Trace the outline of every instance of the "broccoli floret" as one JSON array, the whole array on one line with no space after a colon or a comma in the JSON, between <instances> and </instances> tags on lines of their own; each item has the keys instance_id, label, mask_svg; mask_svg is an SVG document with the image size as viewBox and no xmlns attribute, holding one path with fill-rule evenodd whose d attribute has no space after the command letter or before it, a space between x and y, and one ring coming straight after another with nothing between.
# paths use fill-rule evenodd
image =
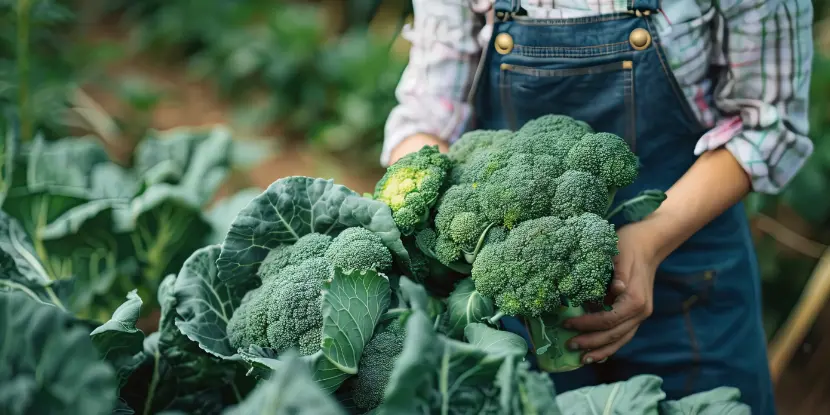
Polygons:
<instances>
[{"instance_id":1,"label":"broccoli floret","mask_svg":"<svg viewBox=\"0 0 830 415\"><path fill-rule=\"evenodd\" d=\"M621 137L608 133L596 133L585 135L568 153L567 162L568 169L591 173L604 181L611 192L615 190L632 184L638 175L639 163L637 156L633 153L627 143Z\"/></svg>"},{"instance_id":2,"label":"broccoli floret","mask_svg":"<svg viewBox=\"0 0 830 415\"><path fill-rule=\"evenodd\" d=\"M601 215L605 213L608 207L608 191L604 182L592 174L583 171L569 170L556 179L556 185L551 210L553 214L562 217L576 216L586 212Z\"/></svg>"},{"instance_id":3,"label":"broccoli floret","mask_svg":"<svg viewBox=\"0 0 830 415\"><path fill-rule=\"evenodd\" d=\"M496 143L501 143L512 138L514 133L508 130L474 130L465 133L456 141L450 146L448 155L451 160L459 164L468 162L471 156L478 153Z\"/></svg>"},{"instance_id":4,"label":"broccoli floret","mask_svg":"<svg viewBox=\"0 0 830 415\"><path fill-rule=\"evenodd\" d=\"M256 274L264 281L278 274L284 268L289 265L297 265L310 258L322 258L332 242L332 238L327 235L316 233L311 233L300 237L293 245L281 245L271 250L261 264Z\"/></svg>"},{"instance_id":5,"label":"broccoli floret","mask_svg":"<svg viewBox=\"0 0 830 415\"><path fill-rule=\"evenodd\" d=\"M353 399L356 406L361 409L368 410L375 408L382 402L388 381L394 365L395 361L402 351L405 337L405 329L398 320L394 320L384 329L376 333L366 345L358 367L358 372L354 379L353 390Z\"/></svg>"},{"instance_id":6,"label":"broccoli floret","mask_svg":"<svg viewBox=\"0 0 830 415\"><path fill-rule=\"evenodd\" d=\"M481 202L482 211L488 222L511 229L520 222L544 216L549 214L554 193L554 185L558 170L556 161L551 156L542 154L518 153L511 156L506 166L493 172L487 179L479 184L478 198Z\"/></svg>"},{"instance_id":7,"label":"broccoli floret","mask_svg":"<svg viewBox=\"0 0 830 415\"><path fill-rule=\"evenodd\" d=\"M537 317L555 310L561 305L561 298L565 297L570 305L580 305L586 302L600 301L604 296L606 287L612 275L611 261L617 253L617 236L613 226L598 215L589 212L566 219L550 216L524 221L512 230L504 241L484 246L472 266L472 277L477 291L483 295L494 299L500 312L509 315Z\"/></svg>"},{"instance_id":8,"label":"broccoli floret","mask_svg":"<svg viewBox=\"0 0 830 415\"><path fill-rule=\"evenodd\" d=\"M426 146L417 152L408 154L389 167L384 175L377 184L374 193L374 198L390 206L392 210L394 221L403 234L408 235L423 227L428 218L430 208L435 204L443 187L447 180L449 172L453 165L447 155L440 153L437 146Z\"/></svg>"},{"instance_id":9,"label":"broccoli floret","mask_svg":"<svg viewBox=\"0 0 830 415\"><path fill-rule=\"evenodd\" d=\"M391 268L393 260L390 252L383 242L380 236L362 227L346 228L334 239L326 251L325 256L333 266L346 270L361 269L385 272Z\"/></svg>"},{"instance_id":10,"label":"broccoli floret","mask_svg":"<svg viewBox=\"0 0 830 415\"><path fill-rule=\"evenodd\" d=\"M591 132L590 127L570 117L559 115L547 115L527 122L516 134L513 140L508 143L506 149L510 154L524 153L536 155L546 155L550 156L548 169L552 171L553 177L557 177L567 170L566 161L569 152L581 139Z\"/></svg>"},{"instance_id":11,"label":"broccoli floret","mask_svg":"<svg viewBox=\"0 0 830 415\"><path fill-rule=\"evenodd\" d=\"M488 227L489 223L481 210L481 204L478 198L480 193L472 184L452 185L443 195L437 205L437 210L434 220L437 237L435 243L435 248L434 252L437 259L448 266L458 260L464 252L471 253L473 252L481 235Z\"/></svg>"}]
</instances>

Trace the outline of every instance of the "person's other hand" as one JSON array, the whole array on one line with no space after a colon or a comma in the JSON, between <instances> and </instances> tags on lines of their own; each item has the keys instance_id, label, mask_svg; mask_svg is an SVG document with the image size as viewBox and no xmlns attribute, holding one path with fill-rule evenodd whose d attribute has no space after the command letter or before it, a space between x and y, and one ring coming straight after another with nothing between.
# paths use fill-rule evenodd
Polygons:
<instances>
[{"instance_id":1,"label":"person's other hand","mask_svg":"<svg viewBox=\"0 0 830 415\"><path fill-rule=\"evenodd\" d=\"M603 361L612 355L633 338L641 323L652 314L653 306L653 287L655 274L660 261L649 241L653 233L645 222L637 222L622 227L618 230L619 240L619 254L614 260L615 272L614 279L610 285L608 299L612 300L612 310L588 314L564 321L565 327L582 333L572 339L568 346L575 350L585 350L582 360L586 364Z\"/></svg>"},{"instance_id":2,"label":"person's other hand","mask_svg":"<svg viewBox=\"0 0 830 415\"><path fill-rule=\"evenodd\" d=\"M432 135L424 134L416 134L407 138L397 145L391 152L389 164L392 164L407 154L419 151L425 146L429 146L438 145L440 152L448 152L448 146L446 142Z\"/></svg>"}]
</instances>

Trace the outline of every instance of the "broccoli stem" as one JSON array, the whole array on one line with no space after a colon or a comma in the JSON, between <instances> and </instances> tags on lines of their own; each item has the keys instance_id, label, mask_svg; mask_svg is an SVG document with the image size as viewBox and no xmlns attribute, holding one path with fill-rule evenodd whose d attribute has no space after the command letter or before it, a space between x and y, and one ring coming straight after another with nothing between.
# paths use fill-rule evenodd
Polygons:
<instances>
[{"instance_id":1,"label":"broccoli stem","mask_svg":"<svg viewBox=\"0 0 830 415\"><path fill-rule=\"evenodd\" d=\"M472 264L483 246L486 239L488 233L492 227L497 224L494 222L489 224L482 232L477 242L477 245L472 253L463 252L466 263Z\"/></svg>"},{"instance_id":2,"label":"broccoli stem","mask_svg":"<svg viewBox=\"0 0 830 415\"><path fill-rule=\"evenodd\" d=\"M503 312L499 311L496 314L488 318L487 317L487 322L492 325L496 325L502 317L506 316Z\"/></svg>"},{"instance_id":3,"label":"broccoli stem","mask_svg":"<svg viewBox=\"0 0 830 415\"><path fill-rule=\"evenodd\" d=\"M617 192L617 188L615 187L609 187L608 192L607 207L606 212L611 209L612 206ZM606 219L610 218L613 214L606 215ZM616 212L618 208L613 211Z\"/></svg>"},{"instance_id":4,"label":"broccoli stem","mask_svg":"<svg viewBox=\"0 0 830 415\"><path fill-rule=\"evenodd\" d=\"M580 333L576 331L565 329L561 324L566 320L586 314L585 309L581 306L562 306L557 312L543 316L539 318L528 319L530 336L534 347L539 367L546 372L551 373L565 372L575 370L583 366L581 351L572 351L567 346L569 341Z\"/></svg>"}]
</instances>

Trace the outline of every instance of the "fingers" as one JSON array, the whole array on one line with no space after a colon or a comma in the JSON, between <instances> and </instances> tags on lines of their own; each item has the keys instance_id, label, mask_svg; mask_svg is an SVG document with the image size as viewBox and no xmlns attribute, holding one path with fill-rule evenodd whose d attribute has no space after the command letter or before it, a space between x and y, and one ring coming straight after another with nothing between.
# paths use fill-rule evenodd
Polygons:
<instances>
[{"instance_id":1,"label":"fingers","mask_svg":"<svg viewBox=\"0 0 830 415\"><path fill-rule=\"evenodd\" d=\"M636 302L631 300L631 296L625 293L618 297L613 305L611 310L587 314L564 321L564 328L584 332L592 332L609 330L617 326L621 323L637 315L637 307Z\"/></svg>"},{"instance_id":2,"label":"fingers","mask_svg":"<svg viewBox=\"0 0 830 415\"><path fill-rule=\"evenodd\" d=\"M584 364L589 364L603 361L617 352L621 347L629 342L634 336L637 330L636 326L634 329L627 332L618 340L602 347L585 353L582 359Z\"/></svg>"},{"instance_id":3,"label":"fingers","mask_svg":"<svg viewBox=\"0 0 830 415\"><path fill-rule=\"evenodd\" d=\"M636 330L639 325L639 321L635 319L630 319L615 327L609 330L597 332L582 334L575 337L569 342L568 347L572 350L596 350L617 342L623 339L628 333Z\"/></svg>"}]
</instances>

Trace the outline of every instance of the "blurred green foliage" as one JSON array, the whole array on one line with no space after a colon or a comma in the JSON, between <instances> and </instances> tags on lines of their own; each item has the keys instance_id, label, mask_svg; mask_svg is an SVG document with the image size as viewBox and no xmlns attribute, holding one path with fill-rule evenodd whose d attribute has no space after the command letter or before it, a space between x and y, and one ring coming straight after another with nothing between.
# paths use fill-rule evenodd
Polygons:
<instances>
[{"instance_id":1,"label":"blurred green foliage","mask_svg":"<svg viewBox=\"0 0 830 415\"><path fill-rule=\"evenodd\" d=\"M11 23L0 26L0 107L49 137L67 136L65 114L73 87L94 81L95 85L107 85L132 110L131 121L139 131L149 125L148 113L167 97L139 78L109 79L103 75L105 66L116 58L129 57L181 65L193 79L208 82L225 101L232 103L235 126L251 131L276 129L288 137L339 157L350 169L377 168L385 118L395 103L394 90L406 63L406 54L391 52L394 30L379 34L370 28L373 17L383 18L385 26L397 29L411 10L411 0L217 0L207 1L185 0L0 0L0 21ZM751 195L746 205L754 218L765 214L820 244L830 243L830 58L817 51L815 56L810 107L811 136L816 151L793 182L778 196ZM767 330L772 335L789 313L817 261L814 257L784 247L767 235L756 241L763 278ZM127 40L116 44L87 39L85 29L110 21L128 32ZM816 20L824 19L829 9L827 0L814 1Z\"/></svg>"}]
</instances>

